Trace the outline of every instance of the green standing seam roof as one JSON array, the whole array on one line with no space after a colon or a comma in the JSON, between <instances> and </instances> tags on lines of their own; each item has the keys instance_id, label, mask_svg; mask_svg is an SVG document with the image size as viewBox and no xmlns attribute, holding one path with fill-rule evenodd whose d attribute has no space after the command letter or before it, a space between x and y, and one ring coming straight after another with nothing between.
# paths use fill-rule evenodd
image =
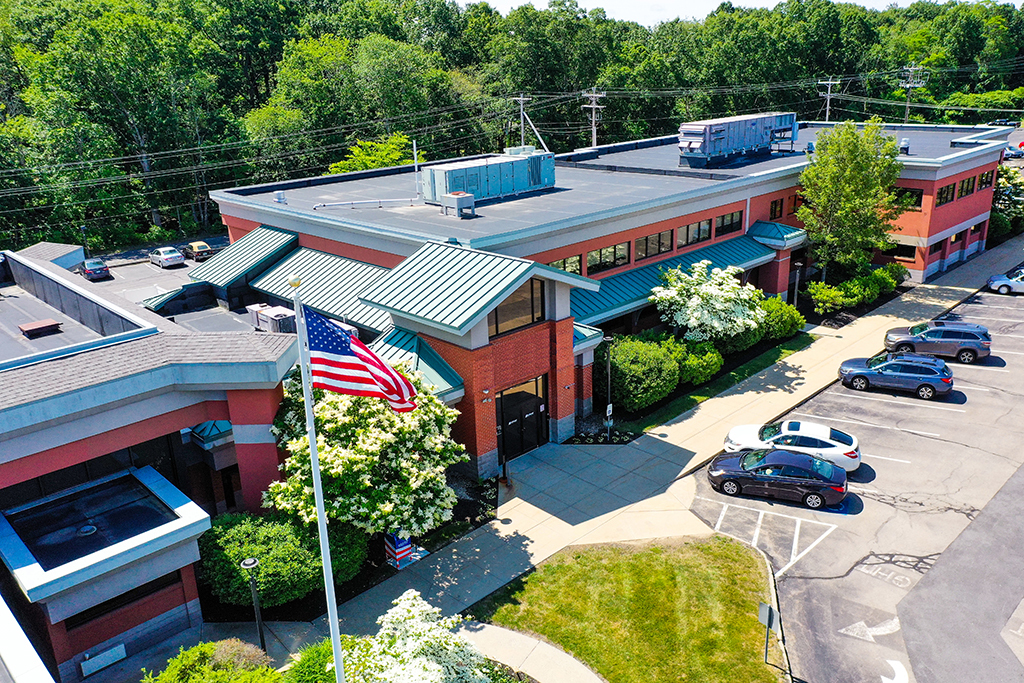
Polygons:
<instances>
[{"instance_id":1,"label":"green standing seam roof","mask_svg":"<svg viewBox=\"0 0 1024 683\"><path fill-rule=\"evenodd\" d=\"M761 221L759 220L749 227L745 234L754 238L760 238L783 241L786 241L800 237L805 234L804 230L796 227L774 222Z\"/></svg>"},{"instance_id":2,"label":"green standing seam roof","mask_svg":"<svg viewBox=\"0 0 1024 683\"><path fill-rule=\"evenodd\" d=\"M574 323L573 330L573 345L574 349L585 343L592 341L596 338L603 338L604 333L601 329L580 323Z\"/></svg>"},{"instance_id":3,"label":"green standing seam roof","mask_svg":"<svg viewBox=\"0 0 1024 683\"><path fill-rule=\"evenodd\" d=\"M388 272L386 268L307 248L299 248L251 283L252 289L290 302L293 296L293 289L287 284L287 278L294 274L302 278L301 293L303 303L328 316L341 319L374 332L381 332L391 324L388 313L360 302L358 295L368 285Z\"/></svg>"},{"instance_id":4,"label":"green standing seam roof","mask_svg":"<svg viewBox=\"0 0 1024 683\"><path fill-rule=\"evenodd\" d=\"M427 383L435 387L435 395L444 401L460 391L464 391L464 381L438 353L424 340L415 333L401 328L391 327L369 345L370 349L387 362L394 364L404 361L409 363L411 369L422 372Z\"/></svg>"},{"instance_id":5,"label":"green standing seam roof","mask_svg":"<svg viewBox=\"0 0 1024 683\"><path fill-rule=\"evenodd\" d=\"M189 274L193 280L208 282L215 287L227 287L252 272L266 266L297 246L298 238L296 234L268 226L261 226L251 231L205 262L192 269Z\"/></svg>"},{"instance_id":6,"label":"green standing seam roof","mask_svg":"<svg viewBox=\"0 0 1024 683\"><path fill-rule=\"evenodd\" d=\"M183 292L181 287L146 299L140 302L144 307L151 311L156 312L160 310L165 304L174 299Z\"/></svg>"},{"instance_id":7,"label":"green standing seam roof","mask_svg":"<svg viewBox=\"0 0 1024 683\"><path fill-rule=\"evenodd\" d=\"M748 268L768 262L776 255L776 251L759 243L746 234L646 266L604 278L597 293L576 288L571 294L571 310L577 321L587 324L595 324L646 306L653 288L662 284L660 272L680 266L686 268L702 260L711 260L712 267L723 268L732 265Z\"/></svg>"},{"instance_id":8,"label":"green standing seam roof","mask_svg":"<svg viewBox=\"0 0 1024 683\"><path fill-rule=\"evenodd\" d=\"M596 281L542 265L536 262L442 243L427 243L385 276L376 281L361 294L360 301L456 334L463 334L528 278L535 274L575 286L597 289L600 285Z\"/></svg>"}]
</instances>

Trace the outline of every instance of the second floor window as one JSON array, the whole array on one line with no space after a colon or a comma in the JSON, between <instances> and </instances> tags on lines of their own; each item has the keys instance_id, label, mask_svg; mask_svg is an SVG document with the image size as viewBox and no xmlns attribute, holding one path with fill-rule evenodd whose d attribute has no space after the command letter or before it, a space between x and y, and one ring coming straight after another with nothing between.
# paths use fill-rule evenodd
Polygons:
<instances>
[{"instance_id":1,"label":"second floor window","mask_svg":"<svg viewBox=\"0 0 1024 683\"><path fill-rule=\"evenodd\" d=\"M634 253L634 260L639 260L655 256L672 250L672 230L668 230L635 240Z\"/></svg>"},{"instance_id":2,"label":"second floor window","mask_svg":"<svg viewBox=\"0 0 1024 683\"><path fill-rule=\"evenodd\" d=\"M581 266L582 264L582 259L581 255L577 255L554 261L548 264L549 266L568 272L576 274L582 274Z\"/></svg>"},{"instance_id":3,"label":"second floor window","mask_svg":"<svg viewBox=\"0 0 1024 683\"><path fill-rule=\"evenodd\" d=\"M974 193L975 189L976 178L972 176L960 181L959 185L958 198L964 197Z\"/></svg>"},{"instance_id":4,"label":"second floor window","mask_svg":"<svg viewBox=\"0 0 1024 683\"><path fill-rule=\"evenodd\" d=\"M521 328L545 319L544 308L544 284L542 280L533 278L519 287L491 312L488 316L488 335L492 337Z\"/></svg>"},{"instance_id":5,"label":"second floor window","mask_svg":"<svg viewBox=\"0 0 1024 683\"><path fill-rule=\"evenodd\" d=\"M724 234L728 234L742 230L743 224L743 211L738 211L716 217L715 236L718 237Z\"/></svg>"},{"instance_id":6,"label":"second floor window","mask_svg":"<svg viewBox=\"0 0 1024 683\"><path fill-rule=\"evenodd\" d=\"M941 206L953 201L955 197L955 192L956 184L954 183L939 188L936 193L936 199L935 206Z\"/></svg>"},{"instance_id":7,"label":"second floor window","mask_svg":"<svg viewBox=\"0 0 1024 683\"><path fill-rule=\"evenodd\" d=\"M916 210L921 208L923 200L923 190L914 188L896 187L895 190L897 197L908 200L911 210Z\"/></svg>"},{"instance_id":8,"label":"second floor window","mask_svg":"<svg viewBox=\"0 0 1024 683\"><path fill-rule=\"evenodd\" d=\"M784 199L780 198L771 202L770 207L770 220L775 220L779 218L783 215L783 211Z\"/></svg>"},{"instance_id":9,"label":"second floor window","mask_svg":"<svg viewBox=\"0 0 1024 683\"><path fill-rule=\"evenodd\" d=\"M988 171L978 175L977 188L979 191L993 186L994 182L994 171Z\"/></svg>"},{"instance_id":10,"label":"second floor window","mask_svg":"<svg viewBox=\"0 0 1024 683\"><path fill-rule=\"evenodd\" d=\"M708 219L680 227L678 233L678 246L682 247L711 239L711 220Z\"/></svg>"},{"instance_id":11,"label":"second floor window","mask_svg":"<svg viewBox=\"0 0 1024 683\"><path fill-rule=\"evenodd\" d=\"M626 242L616 245L602 248L597 250L589 251L587 255L587 269L588 275L630 263L629 262L629 251L630 243Z\"/></svg>"}]
</instances>

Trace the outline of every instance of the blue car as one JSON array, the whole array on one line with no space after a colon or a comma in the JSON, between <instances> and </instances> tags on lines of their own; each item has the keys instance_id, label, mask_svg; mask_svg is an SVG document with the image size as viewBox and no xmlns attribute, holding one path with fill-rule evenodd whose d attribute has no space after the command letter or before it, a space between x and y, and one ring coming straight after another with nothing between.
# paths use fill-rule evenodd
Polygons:
<instances>
[{"instance_id":1,"label":"blue car","mask_svg":"<svg viewBox=\"0 0 1024 683\"><path fill-rule=\"evenodd\" d=\"M838 374L843 384L860 391L875 387L911 392L926 400L949 394L953 388L953 380L952 373L944 361L933 357L914 354L882 354L871 358L860 358L847 360L841 364Z\"/></svg>"}]
</instances>

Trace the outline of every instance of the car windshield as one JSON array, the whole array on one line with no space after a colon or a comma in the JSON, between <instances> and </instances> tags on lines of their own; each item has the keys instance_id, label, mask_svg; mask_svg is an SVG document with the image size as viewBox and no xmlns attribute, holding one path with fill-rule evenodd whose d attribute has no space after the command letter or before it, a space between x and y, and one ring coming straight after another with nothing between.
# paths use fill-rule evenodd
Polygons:
<instances>
[{"instance_id":1,"label":"car windshield","mask_svg":"<svg viewBox=\"0 0 1024 683\"><path fill-rule=\"evenodd\" d=\"M923 332L928 329L927 323L920 323L920 324L913 326L909 328L909 333L913 335L917 335Z\"/></svg>"},{"instance_id":2,"label":"car windshield","mask_svg":"<svg viewBox=\"0 0 1024 683\"><path fill-rule=\"evenodd\" d=\"M99 260L89 260L84 263L85 267L89 269L93 269L105 267L103 261Z\"/></svg>"},{"instance_id":3,"label":"car windshield","mask_svg":"<svg viewBox=\"0 0 1024 683\"><path fill-rule=\"evenodd\" d=\"M881 354L869 359L867 362L867 366L870 368L874 368L888 361L887 354Z\"/></svg>"},{"instance_id":4,"label":"car windshield","mask_svg":"<svg viewBox=\"0 0 1024 683\"><path fill-rule=\"evenodd\" d=\"M834 471L834 466L828 462L817 458L813 458L811 463L813 471L825 478L830 480L832 478Z\"/></svg>"},{"instance_id":5,"label":"car windshield","mask_svg":"<svg viewBox=\"0 0 1024 683\"><path fill-rule=\"evenodd\" d=\"M782 422L777 422L764 425L759 432L759 439L763 441L778 435L781 432Z\"/></svg>"},{"instance_id":6,"label":"car windshield","mask_svg":"<svg viewBox=\"0 0 1024 683\"><path fill-rule=\"evenodd\" d=\"M1022 270L1017 270L1009 274L1008 278L1015 280L1019 280L1024 277L1024 269L1020 269Z\"/></svg>"},{"instance_id":7,"label":"car windshield","mask_svg":"<svg viewBox=\"0 0 1024 683\"><path fill-rule=\"evenodd\" d=\"M740 460L740 465L743 470L750 470L755 468L764 461L766 454L770 451L764 450L754 450L743 455Z\"/></svg>"},{"instance_id":8,"label":"car windshield","mask_svg":"<svg viewBox=\"0 0 1024 683\"><path fill-rule=\"evenodd\" d=\"M853 443L853 438L849 435L841 431L834 429L830 429L830 438L834 441L850 447Z\"/></svg>"}]
</instances>

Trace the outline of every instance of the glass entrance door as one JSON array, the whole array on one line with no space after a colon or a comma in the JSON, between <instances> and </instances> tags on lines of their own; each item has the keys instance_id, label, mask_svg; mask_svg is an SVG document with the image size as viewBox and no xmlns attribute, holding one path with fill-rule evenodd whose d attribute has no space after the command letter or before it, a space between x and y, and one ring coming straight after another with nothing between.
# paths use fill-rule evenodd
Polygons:
<instances>
[{"instance_id":1,"label":"glass entrance door","mask_svg":"<svg viewBox=\"0 0 1024 683\"><path fill-rule=\"evenodd\" d=\"M547 443L548 439L547 398L547 379L545 375L496 393L496 406L499 432L498 437L499 453L503 461L507 461Z\"/></svg>"}]
</instances>

